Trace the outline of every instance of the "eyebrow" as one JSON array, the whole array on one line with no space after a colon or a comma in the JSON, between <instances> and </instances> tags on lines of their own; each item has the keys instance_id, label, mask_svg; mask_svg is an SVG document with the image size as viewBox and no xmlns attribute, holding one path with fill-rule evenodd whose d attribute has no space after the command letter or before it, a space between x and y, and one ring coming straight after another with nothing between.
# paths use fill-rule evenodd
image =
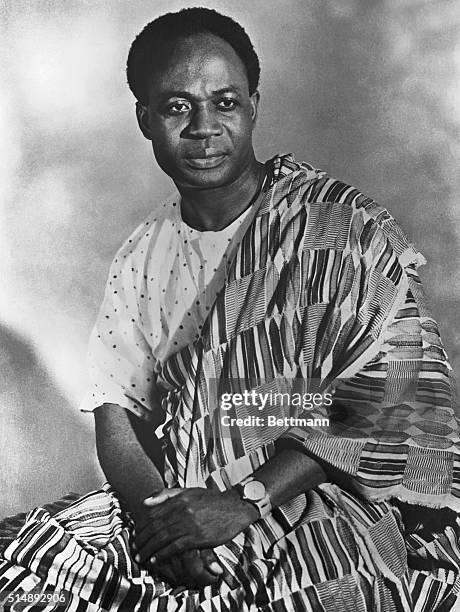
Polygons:
<instances>
[{"instance_id":1,"label":"eyebrow","mask_svg":"<svg viewBox=\"0 0 460 612\"><path fill-rule=\"evenodd\" d=\"M189 98L193 100L199 100L192 94L184 90L168 90L161 93L160 100L163 101L173 97L178 97ZM220 89L211 92L211 96L213 97L225 94L226 93L235 93L241 96L241 89L235 86L227 86Z\"/></svg>"}]
</instances>

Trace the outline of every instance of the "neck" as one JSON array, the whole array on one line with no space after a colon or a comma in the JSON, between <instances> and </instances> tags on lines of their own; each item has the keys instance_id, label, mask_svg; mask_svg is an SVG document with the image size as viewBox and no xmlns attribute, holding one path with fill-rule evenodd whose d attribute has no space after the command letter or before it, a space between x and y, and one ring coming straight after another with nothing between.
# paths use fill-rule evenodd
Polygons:
<instances>
[{"instance_id":1,"label":"neck","mask_svg":"<svg viewBox=\"0 0 460 612\"><path fill-rule=\"evenodd\" d=\"M216 188L199 190L186 188L180 185L177 186L182 198L181 209L182 218L190 226L202 231L217 231L224 228L235 220L248 206L260 186L260 179L263 174L264 166L253 157L253 161L237 179L230 184Z\"/></svg>"}]
</instances>

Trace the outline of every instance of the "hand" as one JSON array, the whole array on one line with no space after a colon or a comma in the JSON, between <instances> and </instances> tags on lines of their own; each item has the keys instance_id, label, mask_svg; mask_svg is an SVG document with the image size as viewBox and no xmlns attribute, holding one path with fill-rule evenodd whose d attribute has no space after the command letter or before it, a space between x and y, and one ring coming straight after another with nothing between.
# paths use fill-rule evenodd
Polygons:
<instances>
[{"instance_id":1,"label":"hand","mask_svg":"<svg viewBox=\"0 0 460 612\"><path fill-rule=\"evenodd\" d=\"M213 548L230 540L259 518L258 510L249 503L241 500L237 492L233 490L222 492L200 488L178 488L174 489L165 489L160 493L146 499L143 504L148 508L148 520L144 520L136 536L137 562L142 563L149 559L159 561L192 549Z\"/></svg>"},{"instance_id":2,"label":"hand","mask_svg":"<svg viewBox=\"0 0 460 612\"><path fill-rule=\"evenodd\" d=\"M179 555L175 555L166 560L155 563L153 567L154 573L164 580L171 586L198 589L217 582L224 571L218 562L214 552L210 549L199 550L193 549L185 552Z\"/></svg>"},{"instance_id":3,"label":"hand","mask_svg":"<svg viewBox=\"0 0 460 612\"><path fill-rule=\"evenodd\" d=\"M142 564L147 570L163 579L170 585L174 587L189 588L201 588L218 581L219 577L224 571L212 549L204 549L202 550L192 549L181 554L175 555L156 563L152 563L151 559L145 560ZM149 508L145 506L135 514L135 535L148 525L150 520L149 515ZM136 540L132 544L133 553L137 554Z\"/></svg>"}]
</instances>

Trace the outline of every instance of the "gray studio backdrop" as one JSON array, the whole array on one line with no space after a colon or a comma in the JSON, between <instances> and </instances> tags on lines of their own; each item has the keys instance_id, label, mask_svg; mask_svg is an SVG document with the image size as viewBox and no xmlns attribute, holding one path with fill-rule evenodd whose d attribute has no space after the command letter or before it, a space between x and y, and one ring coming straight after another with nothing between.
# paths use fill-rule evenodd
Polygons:
<instances>
[{"instance_id":1,"label":"gray studio backdrop","mask_svg":"<svg viewBox=\"0 0 460 612\"><path fill-rule=\"evenodd\" d=\"M79 414L78 405L86 386L85 354L87 339L100 303L110 260L125 237L148 213L156 198L168 194L171 185L154 164L148 144L137 130L133 100L125 84L124 65L130 41L146 22L169 10L200 4L231 14L245 25L260 55L262 67L261 104L256 143L260 159L289 151L368 193L389 208L429 261L421 273L456 372L460 365L458 321L456 311L460 280L459 259L460 210L458 204L459 181L460 73L460 23L459 2L415 0L223 0L196 2L129 0L0 0L1 29L0 118L0 322L1 326L0 389L1 515L40 504L71 490L83 492L97 486L101 479L95 460L92 416Z\"/></svg>"}]
</instances>

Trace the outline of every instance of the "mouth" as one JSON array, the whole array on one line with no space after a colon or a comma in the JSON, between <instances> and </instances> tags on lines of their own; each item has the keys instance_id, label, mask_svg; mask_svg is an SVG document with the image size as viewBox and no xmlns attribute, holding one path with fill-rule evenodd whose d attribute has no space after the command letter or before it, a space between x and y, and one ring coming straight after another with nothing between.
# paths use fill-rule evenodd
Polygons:
<instances>
[{"instance_id":1,"label":"mouth","mask_svg":"<svg viewBox=\"0 0 460 612\"><path fill-rule=\"evenodd\" d=\"M193 168L198 169L211 169L217 167L225 160L226 154L220 152L210 153L203 152L191 155L185 158L186 164Z\"/></svg>"}]
</instances>

